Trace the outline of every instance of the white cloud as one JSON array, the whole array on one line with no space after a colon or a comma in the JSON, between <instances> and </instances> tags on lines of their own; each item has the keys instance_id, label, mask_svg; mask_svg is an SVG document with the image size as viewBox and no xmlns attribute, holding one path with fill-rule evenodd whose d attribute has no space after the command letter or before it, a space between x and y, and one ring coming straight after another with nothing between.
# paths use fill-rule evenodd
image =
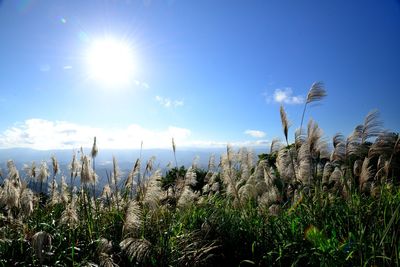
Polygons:
<instances>
[{"instance_id":1,"label":"white cloud","mask_svg":"<svg viewBox=\"0 0 400 267\"><path fill-rule=\"evenodd\" d=\"M47 64L43 64L39 66L39 70L42 72L49 72L51 70L51 66Z\"/></svg>"},{"instance_id":2,"label":"white cloud","mask_svg":"<svg viewBox=\"0 0 400 267\"><path fill-rule=\"evenodd\" d=\"M137 81L139 80L134 80L135 85L144 89L146 89L146 90L150 88L149 84L145 82Z\"/></svg>"},{"instance_id":3,"label":"white cloud","mask_svg":"<svg viewBox=\"0 0 400 267\"><path fill-rule=\"evenodd\" d=\"M278 103L291 104L303 104L304 102L304 97L300 95L294 96L293 93L292 89L289 87L285 87L287 88L278 88L274 90L274 92L272 96L267 95L267 101L270 102L271 100Z\"/></svg>"},{"instance_id":4,"label":"white cloud","mask_svg":"<svg viewBox=\"0 0 400 267\"><path fill-rule=\"evenodd\" d=\"M260 138L265 137L266 133L262 131L256 130L246 130L244 133L252 137L256 138Z\"/></svg>"},{"instance_id":5,"label":"white cloud","mask_svg":"<svg viewBox=\"0 0 400 267\"><path fill-rule=\"evenodd\" d=\"M91 147L94 135L98 141L98 146L104 149L112 148L115 149L126 149L139 148L142 140L145 148L169 148L171 145L171 138L174 137L177 143L187 143L192 131L188 129L171 126L166 129L160 130L153 130L144 128L139 125L133 124L123 128L104 128L85 126L73 123L62 121L51 121L40 119L30 119L25 121L7 129L2 133L0 133L0 148L13 148L17 147L30 148L42 150L51 149L69 149L82 147Z\"/></svg>"},{"instance_id":6,"label":"white cloud","mask_svg":"<svg viewBox=\"0 0 400 267\"><path fill-rule=\"evenodd\" d=\"M119 128L108 128L94 127L63 121L52 121L41 119L31 119L18 123L11 127L0 133L0 148L29 148L41 150L60 149L77 149L81 147L91 148L94 136L96 136L98 145L101 149L139 149L142 141L144 149L157 148L162 148L167 149L171 148L171 139L173 137L178 147L185 148L224 148L228 144L237 147L266 147L270 144L268 140L241 140L233 141L195 140L191 139L192 133L190 129L172 126L159 130L153 130L134 124Z\"/></svg>"},{"instance_id":7,"label":"white cloud","mask_svg":"<svg viewBox=\"0 0 400 267\"><path fill-rule=\"evenodd\" d=\"M166 108L177 107L185 105L183 100L172 100L169 98L164 98L160 96L157 95L155 98L156 101L161 105Z\"/></svg>"}]
</instances>

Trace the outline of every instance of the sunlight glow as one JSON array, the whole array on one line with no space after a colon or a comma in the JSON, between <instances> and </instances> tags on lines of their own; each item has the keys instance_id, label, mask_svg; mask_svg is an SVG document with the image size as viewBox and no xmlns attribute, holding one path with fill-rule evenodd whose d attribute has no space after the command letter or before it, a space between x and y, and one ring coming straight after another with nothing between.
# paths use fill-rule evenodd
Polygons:
<instances>
[{"instance_id":1,"label":"sunlight glow","mask_svg":"<svg viewBox=\"0 0 400 267\"><path fill-rule=\"evenodd\" d=\"M117 87L129 85L130 81L131 81L134 69L134 62L131 47L125 42L109 38L93 41L89 48L86 56L87 64L88 64L89 78L107 87Z\"/></svg>"}]
</instances>

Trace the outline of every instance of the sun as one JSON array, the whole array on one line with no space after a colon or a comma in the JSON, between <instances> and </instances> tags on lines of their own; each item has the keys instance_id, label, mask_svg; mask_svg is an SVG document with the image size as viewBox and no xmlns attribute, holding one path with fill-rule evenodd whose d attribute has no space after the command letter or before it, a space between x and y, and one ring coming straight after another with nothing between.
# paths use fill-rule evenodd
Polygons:
<instances>
[{"instance_id":1,"label":"sun","mask_svg":"<svg viewBox=\"0 0 400 267\"><path fill-rule=\"evenodd\" d=\"M90 45L87 52L86 57L89 78L106 87L116 87L125 86L129 84L132 78L134 69L134 61L131 47L126 42L110 38L104 38L102 39L94 40Z\"/></svg>"}]
</instances>

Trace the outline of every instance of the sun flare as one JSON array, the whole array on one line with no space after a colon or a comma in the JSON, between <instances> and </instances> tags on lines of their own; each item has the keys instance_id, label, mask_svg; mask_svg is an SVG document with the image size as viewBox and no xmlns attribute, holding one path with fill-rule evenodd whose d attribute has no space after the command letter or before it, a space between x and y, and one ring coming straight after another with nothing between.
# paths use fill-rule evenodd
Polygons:
<instances>
[{"instance_id":1,"label":"sun flare","mask_svg":"<svg viewBox=\"0 0 400 267\"><path fill-rule=\"evenodd\" d=\"M110 38L106 38L93 41L88 49L86 57L88 69L89 78L107 87L115 87L128 85L130 83L134 69L134 61L131 47L125 42Z\"/></svg>"}]
</instances>

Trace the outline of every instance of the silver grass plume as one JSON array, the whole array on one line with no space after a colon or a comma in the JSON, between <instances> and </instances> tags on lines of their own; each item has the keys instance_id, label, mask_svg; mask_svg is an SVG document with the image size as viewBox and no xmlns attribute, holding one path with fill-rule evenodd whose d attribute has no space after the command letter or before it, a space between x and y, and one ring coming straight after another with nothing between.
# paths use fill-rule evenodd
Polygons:
<instances>
[{"instance_id":1,"label":"silver grass plume","mask_svg":"<svg viewBox=\"0 0 400 267\"><path fill-rule=\"evenodd\" d=\"M250 176L251 174L251 170L254 166L254 153L246 148L242 148L239 152L240 167L241 173L241 179L247 180Z\"/></svg>"},{"instance_id":2,"label":"silver grass plume","mask_svg":"<svg viewBox=\"0 0 400 267\"><path fill-rule=\"evenodd\" d=\"M150 242L145 239L138 239L129 237L125 239L119 244L121 249L128 257L131 261L135 261L141 265L143 265L147 262L148 262L151 256L152 250L152 246Z\"/></svg>"},{"instance_id":3,"label":"silver grass plume","mask_svg":"<svg viewBox=\"0 0 400 267\"><path fill-rule=\"evenodd\" d=\"M133 169L129 172L128 177L126 181L124 186L126 191L128 192L132 192L134 184L136 183L135 181L135 177L137 177L139 175L140 171L140 159L138 158L135 163Z\"/></svg>"},{"instance_id":4,"label":"silver grass plume","mask_svg":"<svg viewBox=\"0 0 400 267\"><path fill-rule=\"evenodd\" d=\"M382 123L379 119L379 115L380 115L378 110L371 110L367 115L364 120L363 128L361 134L361 142L362 144L366 142L369 139L374 137L378 137L383 131L382 127Z\"/></svg>"},{"instance_id":5,"label":"silver grass plume","mask_svg":"<svg viewBox=\"0 0 400 267\"><path fill-rule=\"evenodd\" d=\"M12 208L19 208L20 188L18 185L8 179L5 179L3 184L2 195L2 201L9 209L10 212Z\"/></svg>"},{"instance_id":6,"label":"silver grass plume","mask_svg":"<svg viewBox=\"0 0 400 267\"><path fill-rule=\"evenodd\" d=\"M372 176L372 166L370 166L370 158L366 157L365 157L362 165L359 180L360 191L365 192L366 192L369 190L368 186L369 186L368 182L371 180Z\"/></svg>"},{"instance_id":7,"label":"silver grass plume","mask_svg":"<svg viewBox=\"0 0 400 267\"><path fill-rule=\"evenodd\" d=\"M237 181L236 178L237 177L235 168L234 167L234 154L230 145L227 145L226 155L222 156L221 160L222 174L222 178L224 182L227 186L227 194L234 197L239 204L239 206L241 205L240 198L237 187L236 186Z\"/></svg>"},{"instance_id":8,"label":"silver grass plume","mask_svg":"<svg viewBox=\"0 0 400 267\"><path fill-rule=\"evenodd\" d=\"M7 179L8 179L13 182L16 183L20 184L20 180L19 171L17 169L15 164L12 160L8 160L7 162L8 174Z\"/></svg>"},{"instance_id":9,"label":"silver grass plume","mask_svg":"<svg viewBox=\"0 0 400 267\"><path fill-rule=\"evenodd\" d=\"M84 154L82 158L82 162L81 177L81 182L85 185L91 184L95 184L97 179L97 176L91 166L89 157L85 155Z\"/></svg>"},{"instance_id":10,"label":"silver grass plume","mask_svg":"<svg viewBox=\"0 0 400 267\"><path fill-rule=\"evenodd\" d=\"M96 252L99 258L99 262L100 262L99 266L102 267L117 267L118 265L114 262L111 254L113 249L112 242L107 240L106 238L101 238L96 242L98 243Z\"/></svg>"},{"instance_id":11,"label":"silver grass plume","mask_svg":"<svg viewBox=\"0 0 400 267\"><path fill-rule=\"evenodd\" d=\"M306 142L306 140L307 136L305 134L302 129L301 130L300 128L295 131L295 145L296 149L300 148L302 145L302 144Z\"/></svg>"},{"instance_id":12,"label":"silver grass plume","mask_svg":"<svg viewBox=\"0 0 400 267\"><path fill-rule=\"evenodd\" d=\"M244 185L239 188L238 192L241 200L243 201L247 201L253 199L255 199L257 196L257 190L254 184L249 183L245 183Z\"/></svg>"},{"instance_id":13,"label":"silver grass plume","mask_svg":"<svg viewBox=\"0 0 400 267\"><path fill-rule=\"evenodd\" d=\"M176 146L174 138L172 138L172 145L174 157L175 163L175 167L178 168L178 165L176 155Z\"/></svg>"},{"instance_id":14,"label":"silver grass plume","mask_svg":"<svg viewBox=\"0 0 400 267\"><path fill-rule=\"evenodd\" d=\"M317 153L321 152L322 149L324 149L325 143L321 140L323 133L321 129L316 122L311 119L308 124L307 131L307 137L306 141L309 148L309 150L311 154L311 156L315 158Z\"/></svg>"},{"instance_id":15,"label":"silver grass plume","mask_svg":"<svg viewBox=\"0 0 400 267\"><path fill-rule=\"evenodd\" d=\"M65 209L62 213L61 215L60 224L66 226L71 229L75 229L79 224L79 220L78 215L76 209L76 205L74 201L73 201L67 205Z\"/></svg>"},{"instance_id":16,"label":"silver grass plume","mask_svg":"<svg viewBox=\"0 0 400 267\"><path fill-rule=\"evenodd\" d=\"M55 156L53 155L51 158L53 170L53 176L56 176L59 171L59 165L57 160Z\"/></svg>"},{"instance_id":17,"label":"silver grass plume","mask_svg":"<svg viewBox=\"0 0 400 267\"><path fill-rule=\"evenodd\" d=\"M308 144L304 143L300 148L298 155L299 167L299 177L302 183L305 184L310 184L311 182L311 178L310 180L311 174L311 170L310 172L311 166L311 155Z\"/></svg>"},{"instance_id":18,"label":"silver grass plume","mask_svg":"<svg viewBox=\"0 0 400 267\"><path fill-rule=\"evenodd\" d=\"M290 150L294 150L294 148L289 148L283 147L285 148L280 149L277 156L276 162L276 166L280 175L281 178L287 183L292 183L296 176L295 170L298 169L296 168L298 167L293 165L295 161L292 157L293 153L292 154Z\"/></svg>"},{"instance_id":19,"label":"silver grass plume","mask_svg":"<svg viewBox=\"0 0 400 267\"><path fill-rule=\"evenodd\" d=\"M336 183L340 182L341 178L342 180L342 174L343 176L341 169L339 167L335 167L334 171L331 173L330 178L330 183L332 182Z\"/></svg>"},{"instance_id":20,"label":"silver grass plume","mask_svg":"<svg viewBox=\"0 0 400 267\"><path fill-rule=\"evenodd\" d=\"M112 257L113 256L105 253L100 253L99 256L99 267L118 267L119 265L114 262Z\"/></svg>"},{"instance_id":21,"label":"silver grass plume","mask_svg":"<svg viewBox=\"0 0 400 267\"><path fill-rule=\"evenodd\" d=\"M288 130L290 125L288 120L287 115L284 109L283 105L281 105L280 108L280 114L282 126L285 138L287 145L289 145L288 140Z\"/></svg>"},{"instance_id":22,"label":"silver grass plume","mask_svg":"<svg viewBox=\"0 0 400 267\"><path fill-rule=\"evenodd\" d=\"M49 253L52 247L52 236L48 233L44 231L42 231L35 233L35 234L32 238L32 246L35 253L41 265L42 265L47 253Z\"/></svg>"},{"instance_id":23,"label":"silver grass plume","mask_svg":"<svg viewBox=\"0 0 400 267\"><path fill-rule=\"evenodd\" d=\"M192 186L192 187L196 186L198 182L197 181L197 177L195 169L193 167L189 167L185 175L185 185L188 186Z\"/></svg>"},{"instance_id":24,"label":"silver grass plume","mask_svg":"<svg viewBox=\"0 0 400 267\"><path fill-rule=\"evenodd\" d=\"M354 176L358 176L356 177L360 176L362 167L363 161L359 159L357 159L354 163L353 168L353 172Z\"/></svg>"},{"instance_id":25,"label":"silver grass plume","mask_svg":"<svg viewBox=\"0 0 400 267\"><path fill-rule=\"evenodd\" d=\"M209 159L208 167L208 171L214 171L216 166L215 163L215 156L216 155L212 154Z\"/></svg>"},{"instance_id":26,"label":"silver grass plume","mask_svg":"<svg viewBox=\"0 0 400 267\"><path fill-rule=\"evenodd\" d=\"M33 192L31 189L24 187L26 188L23 188L21 193L20 202L21 208L23 215L27 217L33 213L35 197Z\"/></svg>"},{"instance_id":27,"label":"silver grass plume","mask_svg":"<svg viewBox=\"0 0 400 267\"><path fill-rule=\"evenodd\" d=\"M146 183L145 187L143 191L143 204L153 209L154 211L159 205L160 199L162 196L162 192L160 182L162 177L161 176L161 170L156 170L150 177Z\"/></svg>"},{"instance_id":28,"label":"silver grass plume","mask_svg":"<svg viewBox=\"0 0 400 267\"><path fill-rule=\"evenodd\" d=\"M140 232L140 230L142 223L142 212L141 207L140 207L138 202L134 200L130 200L127 205L126 211L125 220L123 227L123 232L125 236L138 237Z\"/></svg>"},{"instance_id":29,"label":"silver grass plume","mask_svg":"<svg viewBox=\"0 0 400 267\"><path fill-rule=\"evenodd\" d=\"M65 176L63 175L62 174L61 181L61 199L63 203L68 203L69 201L69 197L68 186L65 180Z\"/></svg>"},{"instance_id":30,"label":"silver grass plume","mask_svg":"<svg viewBox=\"0 0 400 267\"><path fill-rule=\"evenodd\" d=\"M51 205L55 205L61 202L61 198L59 193L58 190L58 184L56 180L54 179L53 179L49 186L50 198L50 203Z\"/></svg>"},{"instance_id":31,"label":"silver grass plume","mask_svg":"<svg viewBox=\"0 0 400 267\"><path fill-rule=\"evenodd\" d=\"M102 199L106 200L111 198L111 194L112 194L110 185L109 184L105 184L102 191L101 198Z\"/></svg>"},{"instance_id":32,"label":"silver grass plume","mask_svg":"<svg viewBox=\"0 0 400 267\"><path fill-rule=\"evenodd\" d=\"M323 172L322 179L322 183L323 185L327 185L329 184L329 180L331 175L334 170L334 166L333 165L331 162L327 162L324 167Z\"/></svg>"},{"instance_id":33,"label":"silver grass plume","mask_svg":"<svg viewBox=\"0 0 400 267\"><path fill-rule=\"evenodd\" d=\"M270 149L270 154L275 153L273 152L279 151L280 147L281 149L281 144L279 139L278 138L274 138L271 142Z\"/></svg>"},{"instance_id":34,"label":"silver grass plume","mask_svg":"<svg viewBox=\"0 0 400 267\"><path fill-rule=\"evenodd\" d=\"M306 109L306 108L308 104L313 102L320 101L325 97L327 96L325 88L323 82L314 82L311 87L307 95L307 96L304 107L301 121L300 130L302 129L303 122Z\"/></svg>"},{"instance_id":35,"label":"silver grass plume","mask_svg":"<svg viewBox=\"0 0 400 267\"><path fill-rule=\"evenodd\" d=\"M24 167L25 172L27 176L31 179L35 180L36 178L37 173L36 168L36 163L33 161L29 167L28 165Z\"/></svg>"},{"instance_id":36,"label":"silver grass plume","mask_svg":"<svg viewBox=\"0 0 400 267\"><path fill-rule=\"evenodd\" d=\"M40 192L42 192L42 186L45 179L47 180L49 175L49 171L48 166L46 161L42 161L39 170L38 180L40 183Z\"/></svg>"},{"instance_id":37,"label":"silver grass plume","mask_svg":"<svg viewBox=\"0 0 400 267\"><path fill-rule=\"evenodd\" d=\"M376 156L380 155L384 155L389 158L393 151L396 152L396 142L400 136L400 134L398 138L397 134L389 132L383 132L377 137L375 141L371 146L368 152L368 157Z\"/></svg>"},{"instance_id":38,"label":"silver grass plume","mask_svg":"<svg viewBox=\"0 0 400 267\"><path fill-rule=\"evenodd\" d=\"M306 101L307 104L318 101L322 100L323 98L327 96L325 88L323 82L319 81L320 82L314 82L311 87L308 93Z\"/></svg>"},{"instance_id":39,"label":"silver grass plume","mask_svg":"<svg viewBox=\"0 0 400 267\"><path fill-rule=\"evenodd\" d=\"M378 110L371 110L364 119L364 123L356 126L354 130L347 140L349 140L348 153L350 155L354 155L363 156L367 154L367 148L363 146L367 140L377 137L383 134L384 132L382 128L382 123L379 119L379 114Z\"/></svg>"},{"instance_id":40,"label":"silver grass plume","mask_svg":"<svg viewBox=\"0 0 400 267\"><path fill-rule=\"evenodd\" d=\"M333 143L333 150L330 159L331 162L344 162L346 158L346 142L344 136L340 133L336 133L333 137L332 141Z\"/></svg>"},{"instance_id":41,"label":"silver grass plume","mask_svg":"<svg viewBox=\"0 0 400 267\"><path fill-rule=\"evenodd\" d=\"M79 175L80 169L80 165L76 158L76 154L74 153L72 157L72 160L69 166L70 172L71 177L75 177Z\"/></svg>"},{"instance_id":42,"label":"silver grass plume","mask_svg":"<svg viewBox=\"0 0 400 267\"><path fill-rule=\"evenodd\" d=\"M112 241L110 241L105 238L101 238L96 241L98 245L97 246L96 252L99 254L103 253L108 254L110 254L113 248L112 243Z\"/></svg>"},{"instance_id":43,"label":"silver grass plume","mask_svg":"<svg viewBox=\"0 0 400 267\"><path fill-rule=\"evenodd\" d=\"M177 205L182 208L192 204L198 199L199 195L198 193L194 193L188 186L185 186L179 198Z\"/></svg>"},{"instance_id":44,"label":"silver grass plume","mask_svg":"<svg viewBox=\"0 0 400 267\"><path fill-rule=\"evenodd\" d=\"M94 137L94 140L93 145L91 151L91 157L94 159L97 155L98 153L98 149L96 141L96 137Z\"/></svg>"}]
</instances>

